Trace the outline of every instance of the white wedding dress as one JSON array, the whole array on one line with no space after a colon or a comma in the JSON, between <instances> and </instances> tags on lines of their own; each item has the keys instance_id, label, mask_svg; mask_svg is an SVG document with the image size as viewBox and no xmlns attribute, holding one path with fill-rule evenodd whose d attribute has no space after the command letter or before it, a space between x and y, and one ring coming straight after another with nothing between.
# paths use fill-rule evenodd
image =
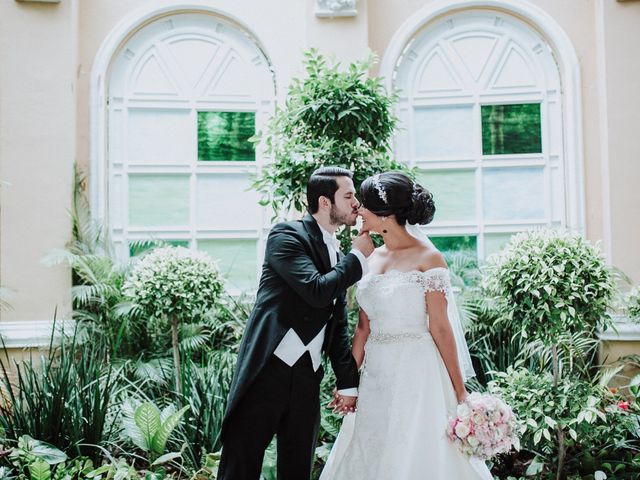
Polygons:
<instances>
[{"instance_id":1,"label":"white wedding dress","mask_svg":"<svg viewBox=\"0 0 640 480\"><path fill-rule=\"evenodd\" d=\"M428 318L425 302L425 291L443 291L450 305L454 304L448 269L439 267L422 272L417 271L401 272L393 270L384 274L368 275L359 282L357 296L359 304L369 317L371 332L365 345L365 358L360 382L357 412L346 416L320 479L325 480L472 480L493 478L485 463L476 458L470 459L458 451L445 435L448 418L455 414L457 403L453 387L442 358L428 330Z\"/></svg>"}]
</instances>

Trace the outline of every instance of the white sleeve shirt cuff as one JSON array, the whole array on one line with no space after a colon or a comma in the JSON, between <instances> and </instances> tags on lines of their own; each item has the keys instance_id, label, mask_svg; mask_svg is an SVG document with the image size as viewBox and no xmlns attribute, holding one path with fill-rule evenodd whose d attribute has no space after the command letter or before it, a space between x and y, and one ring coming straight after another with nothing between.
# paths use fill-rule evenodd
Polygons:
<instances>
[{"instance_id":1,"label":"white sleeve shirt cuff","mask_svg":"<svg viewBox=\"0 0 640 480\"><path fill-rule=\"evenodd\" d=\"M362 275L363 277L368 273L369 269L368 264L366 258L362 252L354 248L348 253L353 253L358 259L361 265L362 271Z\"/></svg>"},{"instance_id":2,"label":"white sleeve shirt cuff","mask_svg":"<svg viewBox=\"0 0 640 480\"><path fill-rule=\"evenodd\" d=\"M345 389L337 390L337 393L341 395L346 396L357 397L358 395L358 389L356 388L347 388L349 389Z\"/></svg>"}]
</instances>

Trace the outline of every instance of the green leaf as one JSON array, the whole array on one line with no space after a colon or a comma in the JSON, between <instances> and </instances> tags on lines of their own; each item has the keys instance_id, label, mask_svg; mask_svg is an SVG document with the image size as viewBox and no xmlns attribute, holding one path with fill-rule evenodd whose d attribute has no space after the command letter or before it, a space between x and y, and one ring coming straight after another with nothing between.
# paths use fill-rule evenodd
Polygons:
<instances>
[{"instance_id":1,"label":"green leaf","mask_svg":"<svg viewBox=\"0 0 640 480\"><path fill-rule=\"evenodd\" d=\"M526 475L529 476L533 476L538 474L542 472L544 468L544 463L540 462L538 458L536 456L529 465L526 470Z\"/></svg>"},{"instance_id":2,"label":"green leaf","mask_svg":"<svg viewBox=\"0 0 640 480\"><path fill-rule=\"evenodd\" d=\"M190 406L186 406L168 417L166 421L161 425L152 441L151 446L153 451L158 454L163 454L165 449L166 443L171 434L179 423L181 418Z\"/></svg>"},{"instance_id":3,"label":"green leaf","mask_svg":"<svg viewBox=\"0 0 640 480\"><path fill-rule=\"evenodd\" d=\"M152 402L145 402L138 407L135 412L135 422L142 433L146 443L152 451L154 440L161 426L159 409Z\"/></svg>"},{"instance_id":4,"label":"green leaf","mask_svg":"<svg viewBox=\"0 0 640 480\"><path fill-rule=\"evenodd\" d=\"M542 436L543 430L538 430L534 435L533 441L534 439L534 444L537 445L540 441Z\"/></svg>"},{"instance_id":5,"label":"green leaf","mask_svg":"<svg viewBox=\"0 0 640 480\"><path fill-rule=\"evenodd\" d=\"M182 453L180 452L171 452L163 455L159 457L150 465L155 466L156 466L170 461L176 458L177 458L181 457Z\"/></svg>"},{"instance_id":6,"label":"green leaf","mask_svg":"<svg viewBox=\"0 0 640 480\"><path fill-rule=\"evenodd\" d=\"M38 459L29 465L29 472L30 480L48 480L51 478L51 474L50 465L45 461L41 459Z\"/></svg>"},{"instance_id":7,"label":"green leaf","mask_svg":"<svg viewBox=\"0 0 640 480\"><path fill-rule=\"evenodd\" d=\"M557 424L557 422L548 416L547 417L546 415L544 419L546 424L551 428L555 428Z\"/></svg>"},{"instance_id":8,"label":"green leaf","mask_svg":"<svg viewBox=\"0 0 640 480\"><path fill-rule=\"evenodd\" d=\"M98 477L107 472L112 468L112 464L105 464L98 468L89 472L86 474L87 478L91 478Z\"/></svg>"},{"instance_id":9,"label":"green leaf","mask_svg":"<svg viewBox=\"0 0 640 480\"><path fill-rule=\"evenodd\" d=\"M66 454L52 445L38 440L33 440L34 447L32 448L31 453L35 456L43 460L50 465L54 465L60 463L64 461L68 458Z\"/></svg>"}]
</instances>

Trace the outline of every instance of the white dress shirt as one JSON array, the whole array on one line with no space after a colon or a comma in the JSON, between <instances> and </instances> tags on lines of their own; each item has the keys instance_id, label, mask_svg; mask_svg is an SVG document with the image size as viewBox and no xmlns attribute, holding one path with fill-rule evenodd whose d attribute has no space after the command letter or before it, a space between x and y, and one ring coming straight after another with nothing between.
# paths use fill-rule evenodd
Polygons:
<instances>
[{"instance_id":1,"label":"white dress shirt","mask_svg":"<svg viewBox=\"0 0 640 480\"><path fill-rule=\"evenodd\" d=\"M326 324L310 343L305 345L293 329L289 329L273 353L277 356L289 366L293 366L304 353L308 351L310 354L314 371L317 371L321 364L321 352L324 341L326 329ZM336 265L340 246L335 234L331 234L319 225L322 234L324 242L327 247L332 268ZM350 251L359 259L362 268L363 276L368 272L368 266L364 254L355 248ZM342 395L351 396L357 396L358 388L350 388L337 391Z\"/></svg>"}]
</instances>

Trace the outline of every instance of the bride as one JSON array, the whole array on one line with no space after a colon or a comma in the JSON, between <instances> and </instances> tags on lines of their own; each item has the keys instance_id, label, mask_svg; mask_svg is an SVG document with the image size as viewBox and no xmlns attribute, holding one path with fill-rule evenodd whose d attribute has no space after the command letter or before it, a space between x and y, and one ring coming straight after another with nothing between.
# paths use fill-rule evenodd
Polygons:
<instances>
[{"instance_id":1,"label":"bride","mask_svg":"<svg viewBox=\"0 0 640 480\"><path fill-rule=\"evenodd\" d=\"M370 273L359 282L357 296L361 311L353 341L352 352L358 367L362 367L357 412L346 416L320 480L469 480L493 478L483 461L465 456L445 437L448 416L454 416L457 404L467 397L464 380L474 374L453 296L447 266L441 254L416 225L430 223L436 208L431 193L402 173L386 172L366 179L361 187L363 230L380 233L385 243L369 257Z\"/></svg>"}]
</instances>

